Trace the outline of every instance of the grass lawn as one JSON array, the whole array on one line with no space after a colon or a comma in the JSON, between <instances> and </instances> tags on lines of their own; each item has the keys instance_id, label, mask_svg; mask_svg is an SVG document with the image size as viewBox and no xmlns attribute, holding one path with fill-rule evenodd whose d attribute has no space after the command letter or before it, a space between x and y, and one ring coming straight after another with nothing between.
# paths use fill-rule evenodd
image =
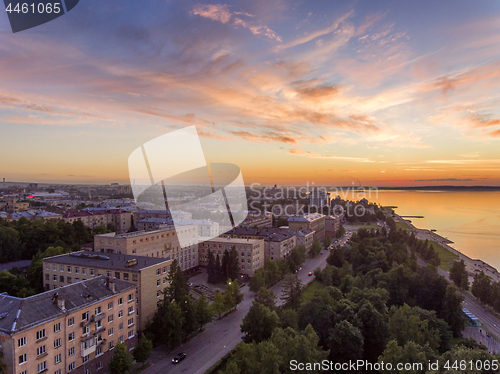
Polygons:
<instances>
[{"instance_id":1,"label":"grass lawn","mask_svg":"<svg viewBox=\"0 0 500 374\"><path fill-rule=\"evenodd\" d=\"M316 280L314 280L306 286L302 292L301 299L301 304L305 304L311 300L314 296L315 292L324 288L324 287L321 283Z\"/></svg>"},{"instance_id":2,"label":"grass lawn","mask_svg":"<svg viewBox=\"0 0 500 374\"><path fill-rule=\"evenodd\" d=\"M440 267L444 270L449 271L454 261L458 259L458 256L449 251L448 250L437 243L433 241L429 241L430 245L432 245L434 249L438 254L441 260L441 264Z\"/></svg>"},{"instance_id":3,"label":"grass lawn","mask_svg":"<svg viewBox=\"0 0 500 374\"><path fill-rule=\"evenodd\" d=\"M396 227L404 230L412 230L410 226L405 222L404 221L402 222L396 222Z\"/></svg>"}]
</instances>

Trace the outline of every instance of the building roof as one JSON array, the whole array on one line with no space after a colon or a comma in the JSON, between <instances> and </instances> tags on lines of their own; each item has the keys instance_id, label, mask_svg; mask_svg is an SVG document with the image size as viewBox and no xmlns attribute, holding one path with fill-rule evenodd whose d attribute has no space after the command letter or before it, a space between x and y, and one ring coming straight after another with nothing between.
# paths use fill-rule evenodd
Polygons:
<instances>
[{"instance_id":1,"label":"building roof","mask_svg":"<svg viewBox=\"0 0 500 374\"><path fill-rule=\"evenodd\" d=\"M210 238L203 241L208 242L215 242L219 243L226 242L232 244L254 244L259 242L263 239L247 239L241 238L221 237L218 237L214 238Z\"/></svg>"},{"instance_id":2,"label":"building roof","mask_svg":"<svg viewBox=\"0 0 500 374\"><path fill-rule=\"evenodd\" d=\"M266 237L265 241L275 242L279 242L290 239L291 238L295 236L296 236L294 231L290 231L288 230L286 231L273 233Z\"/></svg>"},{"instance_id":3,"label":"building roof","mask_svg":"<svg viewBox=\"0 0 500 374\"><path fill-rule=\"evenodd\" d=\"M6 270L10 270L14 268L15 267L21 268L30 266L31 262L31 260L23 260L19 261L14 261L0 264L0 271Z\"/></svg>"},{"instance_id":4,"label":"building roof","mask_svg":"<svg viewBox=\"0 0 500 374\"><path fill-rule=\"evenodd\" d=\"M289 217L288 219L289 223L290 221L295 222L311 222L320 218L325 217L323 214L317 213L308 213L310 214L305 214L302 216L297 216Z\"/></svg>"},{"instance_id":5,"label":"building roof","mask_svg":"<svg viewBox=\"0 0 500 374\"><path fill-rule=\"evenodd\" d=\"M100 276L52 290L26 298L18 298L4 294L0 295L0 332L11 335L64 315L87 307L97 302L108 298L114 295L131 290L136 288L136 285L119 280L112 279L115 285L115 293L107 286L105 277ZM56 293L59 299L64 299L65 303L65 310L61 309L53 300Z\"/></svg>"},{"instance_id":6,"label":"building roof","mask_svg":"<svg viewBox=\"0 0 500 374\"><path fill-rule=\"evenodd\" d=\"M102 254L102 253L90 251L79 251L71 253L60 255L43 259L44 262L78 266L108 269L121 270L133 272L137 272L143 269L170 261L166 258L150 257L109 253ZM133 260L137 260L137 262L128 262Z\"/></svg>"}]
</instances>

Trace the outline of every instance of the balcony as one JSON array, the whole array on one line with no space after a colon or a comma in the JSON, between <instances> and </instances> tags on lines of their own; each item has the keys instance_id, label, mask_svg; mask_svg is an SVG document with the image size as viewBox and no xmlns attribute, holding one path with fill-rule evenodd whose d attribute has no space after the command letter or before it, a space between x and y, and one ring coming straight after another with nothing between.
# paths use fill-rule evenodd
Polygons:
<instances>
[{"instance_id":1,"label":"balcony","mask_svg":"<svg viewBox=\"0 0 500 374\"><path fill-rule=\"evenodd\" d=\"M95 337L91 337L86 339L82 339L81 344L81 357L84 357L96 351L96 341Z\"/></svg>"},{"instance_id":2,"label":"balcony","mask_svg":"<svg viewBox=\"0 0 500 374\"><path fill-rule=\"evenodd\" d=\"M85 320L80 323L80 327L84 327L89 325L92 321L90 319L86 319L88 320Z\"/></svg>"},{"instance_id":3,"label":"balcony","mask_svg":"<svg viewBox=\"0 0 500 374\"><path fill-rule=\"evenodd\" d=\"M101 313L97 315L92 315L91 321L94 322L100 321L101 320L105 318L106 314L105 313Z\"/></svg>"}]
</instances>

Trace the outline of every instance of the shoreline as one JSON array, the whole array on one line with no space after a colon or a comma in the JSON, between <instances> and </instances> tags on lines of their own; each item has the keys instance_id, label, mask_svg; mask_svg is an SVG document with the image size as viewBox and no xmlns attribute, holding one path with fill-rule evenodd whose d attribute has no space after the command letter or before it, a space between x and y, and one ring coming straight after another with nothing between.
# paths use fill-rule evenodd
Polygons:
<instances>
[{"instance_id":1,"label":"shoreline","mask_svg":"<svg viewBox=\"0 0 500 374\"><path fill-rule=\"evenodd\" d=\"M462 259L464 260L469 277L469 281L471 285L475 274L482 271L494 281L496 282L500 282L500 272L494 267L480 259L473 259L460 251L450 246L449 244L453 244L454 242L428 229L422 229L418 228L409 220L404 219L404 218L396 213L394 213L398 220L407 224L415 233L417 238L423 240L427 239L433 241L447 250L451 253L457 256L459 260Z\"/></svg>"}]
</instances>

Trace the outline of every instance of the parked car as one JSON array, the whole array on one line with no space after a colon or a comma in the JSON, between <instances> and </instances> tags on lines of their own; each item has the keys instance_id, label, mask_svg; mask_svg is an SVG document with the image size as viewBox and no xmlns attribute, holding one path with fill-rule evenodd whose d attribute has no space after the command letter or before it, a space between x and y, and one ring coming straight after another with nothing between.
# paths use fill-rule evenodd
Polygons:
<instances>
[{"instance_id":1,"label":"parked car","mask_svg":"<svg viewBox=\"0 0 500 374\"><path fill-rule=\"evenodd\" d=\"M310 272L309 271L308 276L312 276L313 274L314 273Z\"/></svg>"},{"instance_id":2,"label":"parked car","mask_svg":"<svg viewBox=\"0 0 500 374\"><path fill-rule=\"evenodd\" d=\"M172 364L173 363L177 364L178 363L184 359L186 358L186 353L181 353L177 354L172 360Z\"/></svg>"}]
</instances>

